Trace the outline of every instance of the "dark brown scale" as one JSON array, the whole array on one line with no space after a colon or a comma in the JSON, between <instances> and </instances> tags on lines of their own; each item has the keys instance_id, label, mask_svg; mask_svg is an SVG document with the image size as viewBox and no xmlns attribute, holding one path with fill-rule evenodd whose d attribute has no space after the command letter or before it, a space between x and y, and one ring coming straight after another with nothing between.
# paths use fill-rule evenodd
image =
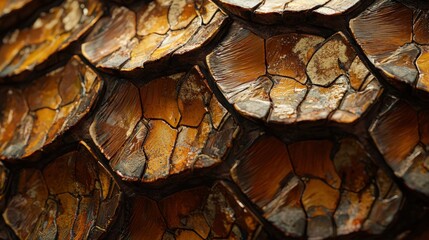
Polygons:
<instances>
[{"instance_id":1,"label":"dark brown scale","mask_svg":"<svg viewBox=\"0 0 429 240\"><path fill-rule=\"evenodd\" d=\"M302 20L321 26L337 26L347 18L347 17L368 4L371 1L359 0L315 0L311 1L299 0L282 0L278 1L272 0L251 0L247 1L235 0L213 0L232 15L236 15L249 21L265 24L275 25L280 23L293 24L299 24Z\"/></svg>"},{"instance_id":2,"label":"dark brown scale","mask_svg":"<svg viewBox=\"0 0 429 240\"><path fill-rule=\"evenodd\" d=\"M137 239L243 239L259 239L265 234L263 230L261 231L262 226L249 210L242 207L231 191L225 183L219 182L210 187L204 186L183 190L167 196L159 201L155 201L147 197L137 197L131 200L131 213L130 222L123 234L124 238Z\"/></svg>"},{"instance_id":3,"label":"dark brown scale","mask_svg":"<svg viewBox=\"0 0 429 240\"><path fill-rule=\"evenodd\" d=\"M366 153L362 145L354 139L348 138L339 140L336 147L330 140L317 140L301 141L286 145L274 137L270 136L262 136L254 145L250 147L245 156L232 170L232 177L242 190L263 212L264 217L271 222L288 236L301 237L305 236L326 238L338 235L345 235L360 231L375 234L381 233L384 229L394 218L385 216L394 216L399 209L402 200L402 194L395 184L387 178L384 172L375 167L370 156ZM388 192L379 196L380 187L384 187ZM372 211L379 211L377 215L371 215ZM265 159L262 163L259 159Z\"/></svg>"},{"instance_id":4,"label":"dark brown scale","mask_svg":"<svg viewBox=\"0 0 429 240\"><path fill-rule=\"evenodd\" d=\"M48 3L43 0L5 1L0 2L0 197L0 239L139 239L160 240L245 239L427 239L429 179L429 110L426 102L429 78L429 15L424 1L395 0L282 0L165 0L141 1L61 0Z\"/></svg>"},{"instance_id":5,"label":"dark brown scale","mask_svg":"<svg viewBox=\"0 0 429 240\"><path fill-rule=\"evenodd\" d=\"M350 27L356 40L370 60L375 66L393 85L403 89L405 84L413 88L424 92L423 96L425 99L429 88L429 83L427 63L429 52L427 46L429 39L429 31L428 26L429 16L427 10L414 8L395 1L386 0L377 2L350 22Z\"/></svg>"},{"instance_id":6,"label":"dark brown scale","mask_svg":"<svg viewBox=\"0 0 429 240\"><path fill-rule=\"evenodd\" d=\"M5 0L0 3L0 31L3 31L13 27L18 24L20 24L28 20L27 18L31 16L34 12L34 10L39 8L44 5L46 5L50 1L42 0Z\"/></svg>"},{"instance_id":7,"label":"dark brown scale","mask_svg":"<svg viewBox=\"0 0 429 240\"><path fill-rule=\"evenodd\" d=\"M101 16L102 12L102 8L101 3L97 0L86 0L76 1L68 0L59 5L52 8L44 12L34 21L32 25L24 28L11 31L3 37L0 49L0 57L2 61L0 64L0 82L10 82L15 80L24 81L31 77L31 73L56 64L58 59L65 58L64 51L83 36Z\"/></svg>"},{"instance_id":8,"label":"dark brown scale","mask_svg":"<svg viewBox=\"0 0 429 240\"><path fill-rule=\"evenodd\" d=\"M382 90L380 84L361 61L343 35L338 33L326 39L322 37L313 35L290 33L270 37L265 40L239 25L233 25L224 41L207 56L207 63L210 71L217 85L228 100L238 112L247 117L254 118L270 123L285 125L323 120L346 124L353 123L365 113L378 98Z\"/></svg>"},{"instance_id":9,"label":"dark brown scale","mask_svg":"<svg viewBox=\"0 0 429 240\"><path fill-rule=\"evenodd\" d=\"M59 136L82 119L90 110L102 87L102 79L89 67L82 62L79 57L74 56L63 66L52 71L30 83L25 83L21 85L5 86L1 87L3 100L0 118L0 159L18 159L27 157L51 143Z\"/></svg>"},{"instance_id":10,"label":"dark brown scale","mask_svg":"<svg viewBox=\"0 0 429 240\"><path fill-rule=\"evenodd\" d=\"M119 187L107 170L102 167L84 145L80 145L75 149L53 159L47 164L43 165L39 168L25 167L16 171L14 181L11 185L11 194L3 214L6 223L19 238L33 238L52 239L56 237L62 239L83 238L99 238L108 231L113 220L120 210L121 194Z\"/></svg>"},{"instance_id":11,"label":"dark brown scale","mask_svg":"<svg viewBox=\"0 0 429 240\"><path fill-rule=\"evenodd\" d=\"M186 57L196 55L197 51L209 43L226 23L227 16L221 11L209 0L200 1L188 0L167 1L157 0L133 5L130 9L123 6L116 6L111 8L111 15L101 19L94 32L90 34L82 45L82 53L90 62L99 68L107 71L118 70L120 74L136 76L140 73L153 70L144 68L144 66L167 61L171 58L176 58L175 65L185 65ZM117 35L121 37L113 37Z\"/></svg>"},{"instance_id":12,"label":"dark brown scale","mask_svg":"<svg viewBox=\"0 0 429 240\"><path fill-rule=\"evenodd\" d=\"M395 175L403 179L405 184L410 188L429 196L428 180L429 168L429 154L427 151L429 144L429 109L425 108L417 108L410 105L405 102L398 99L394 99L394 103L391 104L386 111L381 113L371 126L370 131L372 137L378 149L384 156L386 162L393 170Z\"/></svg>"},{"instance_id":13,"label":"dark brown scale","mask_svg":"<svg viewBox=\"0 0 429 240\"><path fill-rule=\"evenodd\" d=\"M110 162L111 168L127 181L155 182L173 175L202 168L212 167L219 164L225 159L234 139L239 132L239 128L235 121L219 103L207 85L203 76L198 67L194 67L190 71L154 79L138 87L125 80L119 82L112 86L111 96L104 99L100 111L96 114L89 130L92 139Z\"/></svg>"}]
</instances>

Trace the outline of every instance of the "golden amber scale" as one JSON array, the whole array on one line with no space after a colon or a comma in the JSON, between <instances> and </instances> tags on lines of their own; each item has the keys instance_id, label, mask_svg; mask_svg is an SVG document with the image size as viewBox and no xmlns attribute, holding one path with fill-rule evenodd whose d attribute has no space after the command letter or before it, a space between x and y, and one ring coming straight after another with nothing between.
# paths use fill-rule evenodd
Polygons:
<instances>
[{"instance_id":1,"label":"golden amber scale","mask_svg":"<svg viewBox=\"0 0 429 240\"><path fill-rule=\"evenodd\" d=\"M427 239L429 216L429 4L422 0L138 0L2 0L0 7L0 239L73 239L188 240L235 239L240 240L299 239Z\"/></svg>"}]
</instances>

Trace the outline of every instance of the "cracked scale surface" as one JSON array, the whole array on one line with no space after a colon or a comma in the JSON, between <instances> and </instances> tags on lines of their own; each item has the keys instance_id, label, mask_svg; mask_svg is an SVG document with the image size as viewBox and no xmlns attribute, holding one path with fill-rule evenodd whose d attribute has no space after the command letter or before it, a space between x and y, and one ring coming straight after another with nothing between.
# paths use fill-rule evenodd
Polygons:
<instances>
[{"instance_id":1,"label":"cracked scale surface","mask_svg":"<svg viewBox=\"0 0 429 240\"><path fill-rule=\"evenodd\" d=\"M113 169L126 180L135 181L152 182L166 178L170 175L201 168L205 168L217 165L224 160L230 147L239 130L237 123L220 104L206 84L204 77L197 67L193 67L190 71L153 79L139 87L127 81L117 82L112 91L113 95L105 99L90 128L91 137L109 161Z\"/></svg>"},{"instance_id":2,"label":"cracked scale surface","mask_svg":"<svg viewBox=\"0 0 429 240\"><path fill-rule=\"evenodd\" d=\"M244 156L234 167L231 172L233 178L240 188L263 212L263 216L287 236L295 237L326 238L350 234L356 232L367 232L371 234L377 234L383 232L393 220L402 203L403 195L395 183L391 181L384 171L376 167L362 145L356 140L352 138L347 138L334 142L327 140L309 140L295 142L287 145L273 136L262 136L248 149Z\"/></svg>"},{"instance_id":3,"label":"cracked scale surface","mask_svg":"<svg viewBox=\"0 0 429 240\"><path fill-rule=\"evenodd\" d=\"M222 43L207 56L207 64L215 82L228 101L232 104L236 110L244 116L276 124L290 124L323 120L345 124L354 122L362 116L378 98L382 91L380 83L369 71L357 55L343 34L337 33L326 39L320 36L294 33L273 36L265 39L237 24L231 28Z\"/></svg>"},{"instance_id":4,"label":"cracked scale surface","mask_svg":"<svg viewBox=\"0 0 429 240\"><path fill-rule=\"evenodd\" d=\"M427 199L429 192L427 159L429 116L426 99L426 50L428 43L427 13L429 5L423 1L397 0L303 1L173 0L124 0L106 1L88 0L70 1L21 0L0 2L0 58L0 123L0 239L234 239L401 239L424 239L429 216Z\"/></svg>"},{"instance_id":5,"label":"cracked scale surface","mask_svg":"<svg viewBox=\"0 0 429 240\"><path fill-rule=\"evenodd\" d=\"M82 145L55 158L49 163L39 168L24 168L19 170L12 185L13 192L3 213L5 221L18 237L23 239L34 238L52 239L56 238L65 239L92 239L101 237L109 228L112 221L119 210L119 205L122 194L116 182L83 145Z\"/></svg>"},{"instance_id":6,"label":"cracked scale surface","mask_svg":"<svg viewBox=\"0 0 429 240\"><path fill-rule=\"evenodd\" d=\"M89 111L100 91L102 87L102 80L92 69L87 66L75 55L65 66L56 69L39 78L33 83L25 83L21 85L0 88L0 92L4 99L0 104L2 116L0 119L0 159L18 159L27 157L49 144L71 127L78 123Z\"/></svg>"},{"instance_id":7,"label":"cracked scale surface","mask_svg":"<svg viewBox=\"0 0 429 240\"><path fill-rule=\"evenodd\" d=\"M3 37L0 47L0 57L2 61L0 64L0 82L10 82L14 79L18 79L21 81L28 80L27 76L21 76L20 78L10 78L21 74L30 73L45 66L40 65L51 65L55 64L54 59L58 57L59 52L63 51L85 34L92 25L100 18L102 13L101 4L98 0L87 0L75 1L69 0L56 7L51 8L48 12L41 13L31 26L10 32Z\"/></svg>"},{"instance_id":8,"label":"cracked scale surface","mask_svg":"<svg viewBox=\"0 0 429 240\"><path fill-rule=\"evenodd\" d=\"M121 73L134 72L144 69L147 64L167 60L172 57L179 57L185 55L192 55L197 50L208 44L225 24L227 16L214 5L210 0L198 1L189 0L167 1L158 0L149 2L142 2L130 9L123 6L112 8L111 17L103 17L82 45L82 53L90 62L100 68L108 70L120 70ZM118 38L111 36L121 36Z\"/></svg>"},{"instance_id":9,"label":"cracked scale surface","mask_svg":"<svg viewBox=\"0 0 429 240\"><path fill-rule=\"evenodd\" d=\"M351 20L350 27L356 40L370 60L375 66L384 75L396 86L401 87L401 83L425 92L429 91L429 74L426 63L429 55L429 50L427 46L429 43L429 15L427 10L414 8L406 5L400 2L387 0L383 1L377 1L365 11L355 18ZM380 46L379 42L385 43ZM377 34L374 34L376 29Z\"/></svg>"}]
</instances>

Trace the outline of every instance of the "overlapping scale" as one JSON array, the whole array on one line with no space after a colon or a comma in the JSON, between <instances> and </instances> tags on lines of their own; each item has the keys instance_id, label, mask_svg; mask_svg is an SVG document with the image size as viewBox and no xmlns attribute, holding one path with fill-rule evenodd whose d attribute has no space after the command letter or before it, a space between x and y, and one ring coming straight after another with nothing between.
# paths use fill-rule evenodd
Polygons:
<instances>
[{"instance_id":1,"label":"overlapping scale","mask_svg":"<svg viewBox=\"0 0 429 240\"><path fill-rule=\"evenodd\" d=\"M418 231L427 221L428 169L429 111L422 100L408 94L409 86L424 97L427 91L429 29L428 4L423 1L399 0L285 0L279 1L263 0L158 0L148 1L118 0L110 1L88 0L48 2L44 0L0 1L0 84L0 161L0 191L0 239L250 239L286 239L424 238L425 231ZM385 85L383 77L403 92Z\"/></svg>"},{"instance_id":2,"label":"overlapping scale","mask_svg":"<svg viewBox=\"0 0 429 240\"><path fill-rule=\"evenodd\" d=\"M152 71L145 68L146 65L163 61L168 61L171 57L184 57L174 63L178 65L186 65L189 57L198 56L198 50L207 45L218 33L227 22L227 16L221 11L209 0L198 1L190 0L181 0L173 1L157 0L149 2L141 2L132 8L127 8L123 6L112 8L111 15L102 19L90 34L82 46L82 53L90 62L100 68L107 70L117 70L121 73L136 76L139 71L144 70Z\"/></svg>"},{"instance_id":3,"label":"overlapping scale","mask_svg":"<svg viewBox=\"0 0 429 240\"><path fill-rule=\"evenodd\" d=\"M385 0L377 1L366 10L358 16L350 21L350 27L352 32L358 43L374 66L395 86L401 89L406 85L423 92L429 92L429 70L426 63L429 55L429 50L427 46L429 42L429 15L427 10L413 7L397 1Z\"/></svg>"},{"instance_id":4,"label":"overlapping scale","mask_svg":"<svg viewBox=\"0 0 429 240\"><path fill-rule=\"evenodd\" d=\"M379 114L377 118L372 124L369 131L378 149L383 155L384 159L398 177L402 178L407 186L412 189L429 196L429 154L427 150L429 146L429 109L425 108L419 108L411 105L402 100L393 98L390 104Z\"/></svg>"},{"instance_id":5,"label":"overlapping scale","mask_svg":"<svg viewBox=\"0 0 429 240\"><path fill-rule=\"evenodd\" d=\"M225 159L234 139L239 131L238 125L232 117L218 101L211 91L198 67L194 67L190 71L153 79L138 87L127 81L117 81L112 88L112 95L104 99L102 105L90 127L91 138L110 161L111 166L124 180L133 181L154 182L158 180L167 178L171 175L217 165Z\"/></svg>"},{"instance_id":6,"label":"overlapping scale","mask_svg":"<svg viewBox=\"0 0 429 240\"><path fill-rule=\"evenodd\" d=\"M382 91L382 87L376 78L371 74L342 33L337 33L326 39L320 36L297 33L289 33L273 36L265 39L235 23L221 44L212 51L207 57L208 68L220 90L237 111L246 117L256 119L275 124L291 124L309 122L326 121L346 124L355 122L375 103Z\"/></svg>"},{"instance_id":7,"label":"overlapping scale","mask_svg":"<svg viewBox=\"0 0 429 240\"><path fill-rule=\"evenodd\" d=\"M59 59L61 59L60 53L83 36L96 22L102 16L102 5L100 1L96 0L83 0L77 1L67 0L60 5L52 8L45 12L41 13L31 26L9 32L3 37L0 47L0 78L0 82L9 82L17 80L22 81L28 81L31 75L45 67L55 65Z\"/></svg>"},{"instance_id":8,"label":"overlapping scale","mask_svg":"<svg viewBox=\"0 0 429 240\"><path fill-rule=\"evenodd\" d=\"M238 0L217 0L215 2L233 14L249 20L264 24L295 23L299 23L299 21L306 21L320 25L333 25L337 24L339 20L344 20L347 16L349 14L366 2L365 1L357 0L314 0L310 1L304 0L250 0L246 1Z\"/></svg>"},{"instance_id":9,"label":"overlapping scale","mask_svg":"<svg viewBox=\"0 0 429 240\"><path fill-rule=\"evenodd\" d=\"M139 196L134 199L132 203L130 222L123 234L126 239L190 239L194 240L211 239L269 239L264 231L261 229L262 225L247 208L242 205L228 186L221 182L211 187L203 186L179 191L165 197L158 201L153 200L147 197Z\"/></svg>"},{"instance_id":10,"label":"overlapping scale","mask_svg":"<svg viewBox=\"0 0 429 240\"><path fill-rule=\"evenodd\" d=\"M234 167L231 172L232 177L239 187L260 210L265 218L280 230L287 236L291 237L328 238L346 236L352 234L381 234L392 222L400 209L403 199L403 195L396 184L392 181L382 169L377 168L371 157L357 140L352 138L344 138L334 142L330 140L307 140L286 144L272 136L265 135L259 138L247 151Z\"/></svg>"},{"instance_id":11,"label":"overlapping scale","mask_svg":"<svg viewBox=\"0 0 429 240\"><path fill-rule=\"evenodd\" d=\"M89 67L82 62L79 57L74 56L63 66L56 69L33 81L19 85L5 86L0 87L1 95L5 98L0 103L0 159L17 159L24 158L41 149L53 141L71 127L75 125L86 115L97 98L103 83L100 77Z\"/></svg>"},{"instance_id":12,"label":"overlapping scale","mask_svg":"<svg viewBox=\"0 0 429 240\"><path fill-rule=\"evenodd\" d=\"M8 29L19 23L19 21L24 21L30 15L35 11L33 10L40 7L46 1L42 0L5 0L0 2L0 30Z\"/></svg>"},{"instance_id":13,"label":"overlapping scale","mask_svg":"<svg viewBox=\"0 0 429 240\"><path fill-rule=\"evenodd\" d=\"M79 146L56 157L40 168L32 167L23 168L18 170L11 186L11 194L3 215L6 223L20 239L97 239L107 232L114 221L119 210L122 194L116 182L105 168L101 166L84 145Z\"/></svg>"}]
</instances>

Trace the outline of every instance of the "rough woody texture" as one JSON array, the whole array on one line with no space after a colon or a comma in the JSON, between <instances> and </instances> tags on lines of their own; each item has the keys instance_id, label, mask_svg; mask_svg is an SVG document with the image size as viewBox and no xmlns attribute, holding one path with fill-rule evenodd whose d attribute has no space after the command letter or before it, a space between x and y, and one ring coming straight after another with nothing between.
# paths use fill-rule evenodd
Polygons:
<instances>
[{"instance_id":1,"label":"rough woody texture","mask_svg":"<svg viewBox=\"0 0 429 240\"><path fill-rule=\"evenodd\" d=\"M313 239L427 239L429 218L429 4L422 0L118 0L111 1L91 0L0 0L0 239L60 239L189 240L233 239L248 240Z\"/></svg>"}]
</instances>

